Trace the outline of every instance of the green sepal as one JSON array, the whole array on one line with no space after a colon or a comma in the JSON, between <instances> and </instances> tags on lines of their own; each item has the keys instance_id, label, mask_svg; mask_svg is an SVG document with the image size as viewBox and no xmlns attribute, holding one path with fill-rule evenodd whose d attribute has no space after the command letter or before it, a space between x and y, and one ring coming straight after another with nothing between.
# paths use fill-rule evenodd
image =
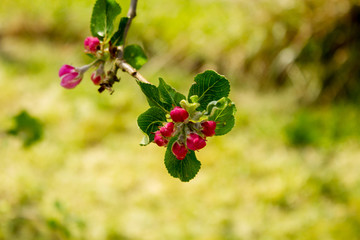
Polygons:
<instances>
[{"instance_id":1,"label":"green sepal","mask_svg":"<svg viewBox=\"0 0 360 240\"><path fill-rule=\"evenodd\" d=\"M194 96L190 96L190 101L193 103L198 103L199 97L196 95L192 95Z\"/></svg>"},{"instance_id":2,"label":"green sepal","mask_svg":"<svg viewBox=\"0 0 360 240\"><path fill-rule=\"evenodd\" d=\"M111 39L111 42L113 46L119 46L123 44L124 42L124 31L126 27L127 23L129 19L128 17L124 17L122 18L121 18L118 29L114 34Z\"/></svg>"},{"instance_id":3,"label":"green sepal","mask_svg":"<svg viewBox=\"0 0 360 240\"><path fill-rule=\"evenodd\" d=\"M221 100L210 102L208 105L207 109L207 113L209 116L208 120L213 121L214 121L218 124L216 124L215 135L220 136L218 135L223 135L229 132L234 126L235 122L235 118L234 116L236 112L236 108L234 103L228 98L224 97L220 99Z\"/></svg>"},{"instance_id":4,"label":"green sepal","mask_svg":"<svg viewBox=\"0 0 360 240\"><path fill-rule=\"evenodd\" d=\"M91 18L90 28L92 35L92 36L97 37L102 41L105 37L109 37L113 31L113 28L114 22L116 18L121 12L121 8L118 3L114 0L97 0L94 6Z\"/></svg>"},{"instance_id":5,"label":"green sepal","mask_svg":"<svg viewBox=\"0 0 360 240\"><path fill-rule=\"evenodd\" d=\"M169 174L175 178L179 178L182 182L187 182L194 178L197 174L199 171L201 167L201 162L197 160L196 156L194 152L194 151L189 150L188 154L186 156L183 160L178 160L172 152L172 146L177 139L177 137L173 137L168 144L165 156L164 162Z\"/></svg>"},{"instance_id":6,"label":"green sepal","mask_svg":"<svg viewBox=\"0 0 360 240\"><path fill-rule=\"evenodd\" d=\"M190 115L191 117L194 113L198 112L196 111L197 109L200 105L199 103L195 102L192 103L184 99L180 102L180 106L186 110L187 110L187 111Z\"/></svg>"},{"instance_id":7,"label":"green sepal","mask_svg":"<svg viewBox=\"0 0 360 240\"><path fill-rule=\"evenodd\" d=\"M186 99L186 97L182 94L176 91L174 88L167 84L166 83L162 78L159 78L159 85L158 87L161 99L164 102L171 105L172 106L179 106L181 100Z\"/></svg>"},{"instance_id":8,"label":"green sepal","mask_svg":"<svg viewBox=\"0 0 360 240\"><path fill-rule=\"evenodd\" d=\"M205 110L208 104L212 101L218 100L223 97L227 97L230 91L230 86L229 82L225 77L220 75L214 71L208 70L203 73L197 75L194 80L195 82L190 88L188 96L188 100L191 101L191 98L194 94L198 96L197 102L200 103L199 110Z\"/></svg>"},{"instance_id":9,"label":"green sepal","mask_svg":"<svg viewBox=\"0 0 360 240\"><path fill-rule=\"evenodd\" d=\"M147 62L147 57L144 52L144 50L138 45L134 44L132 45L128 45L124 50L124 59L133 67L138 70L139 69Z\"/></svg>"},{"instance_id":10,"label":"green sepal","mask_svg":"<svg viewBox=\"0 0 360 240\"><path fill-rule=\"evenodd\" d=\"M85 54L93 60L96 60L97 58L98 57L94 56L94 54L87 53Z\"/></svg>"},{"instance_id":11,"label":"green sepal","mask_svg":"<svg viewBox=\"0 0 360 240\"><path fill-rule=\"evenodd\" d=\"M146 135L140 144L140 145L144 146L147 145L154 140L154 133L158 130L159 130L160 125L161 127L165 121L166 123L166 115L163 110L156 107L152 107L146 111L139 116L137 120L137 122L139 127Z\"/></svg>"}]
</instances>

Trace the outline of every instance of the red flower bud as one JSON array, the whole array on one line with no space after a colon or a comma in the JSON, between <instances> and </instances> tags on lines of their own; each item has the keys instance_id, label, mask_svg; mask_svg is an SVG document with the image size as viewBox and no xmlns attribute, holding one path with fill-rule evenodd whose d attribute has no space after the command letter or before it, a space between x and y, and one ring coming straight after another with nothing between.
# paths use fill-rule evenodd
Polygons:
<instances>
[{"instance_id":1,"label":"red flower bud","mask_svg":"<svg viewBox=\"0 0 360 240\"><path fill-rule=\"evenodd\" d=\"M159 146L161 147L162 146L166 146L168 143L168 139L164 138L161 134L160 131L156 131L158 132L155 132L154 142Z\"/></svg>"},{"instance_id":2,"label":"red flower bud","mask_svg":"<svg viewBox=\"0 0 360 240\"><path fill-rule=\"evenodd\" d=\"M195 133L190 133L190 134L187 139L187 146L189 149L194 151L197 150L204 148L206 145L206 141L197 134Z\"/></svg>"},{"instance_id":3,"label":"red flower bud","mask_svg":"<svg viewBox=\"0 0 360 240\"><path fill-rule=\"evenodd\" d=\"M104 63L101 63L99 67L92 73L91 78L92 82L96 85L99 85L104 78L105 78Z\"/></svg>"},{"instance_id":4,"label":"red flower bud","mask_svg":"<svg viewBox=\"0 0 360 240\"><path fill-rule=\"evenodd\" d=\"M170 113L170 115L173 121L176 122L184 122L189 116L188 112L184 109L180 107L175 107Z\"/></svg>"},{"instance_id":5,"label":"red flower bud","mask_svg":"<svg viewBox=\"0 0 360 240\"><path fill-rule=\"evenodd\" d=\"M91 76L91 79L92 81L95 85L99 85L101 81L102 77L101 75L97 75L96 72L93 72Z\"/></svg>"},{"instance_id":6,"label":"red flower bud","mask_svg":"<svg viewBox=\"0 0 360 240\"><path fill-rule=\"evenodd\" d=\"M178 160L182 160L186 157L188 150L184 144L181 144L177 142L175 142L172 147L172 151L174 155L175 155Z\"/></svg>"},{"instance_id":7,"label":"red flower bud","mask_svg":"<svg viewBox=\"0 0 360 240\"><path fill-rule=\"evenodd\" d=\"M202 128L203 126L202 132L205 136L210 137L214 135L215 135L216 123L215 121L207 121L202 123L201 124Z\"/></svg>"},{"instance_id":8,"label":"red flower bud","mask_svg":"<svg viewBox=\"0 0 360 240\"><path fill-rule=\"evenodd\" d=\"M84 41L84 46L86 51L92 53L96 53L97 50L99 45L100 45L100 42L98 38L96 37L87 37Z\"/></svg>"},{"instance_id":9,"label":"red flower bud","mask_svg":"<svg viewBox=\"0 0 360 240\"><path fill-rule=\"evenodd\" d=\"M165 137L170 137L174 131L174 123L172 122L167 123L165 126L164 126L160 128L160 133Z\"/></svg>"}]
</instances>

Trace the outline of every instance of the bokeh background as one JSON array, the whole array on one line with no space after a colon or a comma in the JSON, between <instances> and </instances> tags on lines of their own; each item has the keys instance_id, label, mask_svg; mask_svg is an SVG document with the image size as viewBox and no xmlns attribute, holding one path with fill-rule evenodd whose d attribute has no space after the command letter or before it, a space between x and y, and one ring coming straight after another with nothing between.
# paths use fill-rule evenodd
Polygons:
<instances>
[{"instance_id":1,"label":"bokeh background","mask_svg":"<svg viewBox=\"0 0 360 240\"><path fill-rule=\"evenodd\" d=\"M139 0L138 13L130 30L128 43L142 44L150 60L140 71L155 85L159 76L186 94L196 74L208 69L213 69L227 77L233 86L230 97L237 105L236 126L228 135L209 139L207 147L198 153L202 168L196 178L186 184L169 176L163 162L164 149L153 145L139 147L143 135L136 125L136 117L147 109L147 103L133 80L124 74L113 95L107 93L99 94L87 75L79 86L72 90L62 89L59 84L58 70L64 63L80 66L91 61L83 52L83 39L90 34L89 21L94 1L74 0L1 0L0 13L0 239L8 240L55 239L182 239L305 240L360 239L360 24L360 6L358 1L342 0L173 0L169 1ZM126 14L129 1L118 0Z\"/></svg>"}]
</instances>

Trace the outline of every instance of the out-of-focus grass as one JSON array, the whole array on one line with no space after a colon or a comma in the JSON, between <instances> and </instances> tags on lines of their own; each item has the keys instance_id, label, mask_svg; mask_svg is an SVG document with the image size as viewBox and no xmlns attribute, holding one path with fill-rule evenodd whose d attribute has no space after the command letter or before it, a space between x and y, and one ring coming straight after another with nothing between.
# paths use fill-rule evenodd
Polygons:
<instances>
[{"instance_id":1,"label":"out-of-focus grass","mask_svg":"<svg viewBox=\"0 0 360 240\"><path fill-rule=\"evenodd\" d=\"M67 16L53 26L79 35L68 39L63 33L53 35L9 34L2 37L0 45L0 120L1 132L12 127L11 117L24 109L44 123L44 139L30 148L24 149L20 139L1 134L0 149L0 239L231 239L360 239L360 217L360 163L359 128L357 122L359 114L358 108L350 105L299 111L294 89L273 93L259 93L247 88L233 87L231 97L237 105L236 127L226 136L209 139L207 147L197 154L203 166L197 177L189 183L182 183L168 175L163 163L164 150L153 145L141 148L138 144L143 137L136 125L136 117L147 109L146 101L133 80L124 75L114 94L98 94L87 75L75 90L66 90L59 87L58 69L63 63L82 65L88 60L82 56L82 40L76 40L89 33L87 23L91 12L91 3L87 1L46 2L40 1L4 1L1 5L1 26L12 29L3 23L6 18L15 27L24 14L32 14L29 19L43 21L46 27L59 16L58 12ZM192 82L192 73L182 71L186 59L177 68L168 58L173 55L151 53L154 58L141 70L154 84L159 75L184 92ZM150 8L155 1L140 2L138 17L133 28L141 32L148 18L163 24L164 32L178 32L154 13L165 11L159 7L151 13ZM169 40L167 34L150 37L147 44L160 44ZM315 138L296 148L299 133L311 136L315 133ZM205 10L196 18L197 9L189 8L196 22L207 16ZM132 32L132 40L141 42L140 34ZM201 1L187 2L188 6L206 4ZM162 4L172 5L180 7L179 1L170 1ZM203 8L216 13L215 0L215 4ZM237 78L229 78L233 83L242 81ZM231 6L232 1L221 1ZM199 50L199 54L208 54Z\"/></svg>"},{"instance_id":2,"label":"out-of-focus grass","mask_svg":"<svg viewBox=\"0 0 360 240\"><path fill-rule=\"evenodd\" d=\"M293 120L289 123L285 129L285 135L291 145L298 146L307 146L305 145L319 146L332 148L336 144L349 138L353 138L355 140L360 140L360 128L358 124L358 120L360 117L360 113L357 107L340 104L329 108L319 108L299 110L293 117Z\"/></svg>"}]
</instances>

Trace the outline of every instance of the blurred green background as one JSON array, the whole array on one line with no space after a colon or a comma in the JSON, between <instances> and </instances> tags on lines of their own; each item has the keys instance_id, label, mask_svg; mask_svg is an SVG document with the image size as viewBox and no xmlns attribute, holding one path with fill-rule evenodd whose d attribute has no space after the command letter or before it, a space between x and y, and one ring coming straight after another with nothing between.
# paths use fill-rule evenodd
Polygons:
<instances>
[{"instance_id":1,"label":"blurred green background","mask_svg":"<svg viewBox=\"0 0 360 240\"><path fill-rule=\"evenodd\" d=\"M360 100L360 6L358 1L342 0L175 0L167 1L139 0L138 13L130 30L128 42L143 45L150 60L140 71L154 84L160 76L185 94L189 88L195 75L207 69L214 69L228 78L232 86L230 97L237 105L236 126L227 136L209 139L207 148L197 153L203 167L196 178L188 183L182 183L168 175L163 162L164 149L154 145L139 147L143 135L136 125L136 117L147 109L146 100L132 79L124 75L111 96L107 93L99 94L87 75L79 86L72 90L61 89L57 70L64 64L80 66L90 61L83 53L83 39L90 34L89 21L94 1L80 0L55 0L50 1L1 0L0 8L0 239L28 240L33 239L208 239L278 240L287 239L360 240ZM119 0L125 14L130 1Z\"/></svg>"}]
</instances>

